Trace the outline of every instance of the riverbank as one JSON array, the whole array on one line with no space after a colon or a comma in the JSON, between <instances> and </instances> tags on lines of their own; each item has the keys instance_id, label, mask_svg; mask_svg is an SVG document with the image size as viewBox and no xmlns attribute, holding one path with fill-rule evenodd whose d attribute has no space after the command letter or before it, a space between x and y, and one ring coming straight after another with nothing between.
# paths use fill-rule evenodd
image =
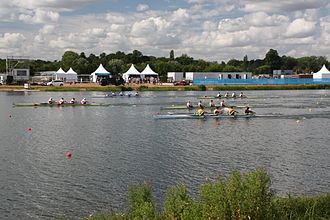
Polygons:
<instances>
[{"instance_id":1,"label":"riverbank","mask_svg":"<svg viewBox=\"0 0 330 220\"><path fill-rule=\"evenodd\" d=\"M147 84L139 85L113 86L114 85L106 86L101 86L97 84L89 83L82 84L75 84L73 85L67 84L63 86L52 86L54 87L46 86L32 86L28 89L24 89L22 85L0 85L0 91L24 91L39 92L39 91L56 92L86 91L114 92L123 91L234 91L257 90L293 90L316 89L330 89L330 84L316 84L294 85L234 85L212 86L208 85L188 86L157 85Z\"/></svg>"},{"instance_id":2,"label":"riverbank","mask_svg":"<svg viewBox=\"0 0 330 220\"><path fill-rule=\"evenodd\" d=\"M289 219L294 220L302 219L311 220L330 219L330 194L310 197L305 196L297 197L289 196L285 198L276 197L274 192L270 189L271 179L269 173L264 169L260 168L248 173L242 173L235 171L228 177L219 177L214 180L206 179L204 183L199 187L199 198L195 199L189 195L187 187L181 184L170 187L166 192L166 199L162 206L161 211L157 211L156 205L152 196L152 186L146 182L137 186L129 186L128 191L128 206L127 210L105 214L93 214L87 219L96 220L143 219L166 219L170 220L175 219L224 219L229 220L233 219L246 220L250 219L259 220L285 220Z\"/></svg>"}]
</instances>

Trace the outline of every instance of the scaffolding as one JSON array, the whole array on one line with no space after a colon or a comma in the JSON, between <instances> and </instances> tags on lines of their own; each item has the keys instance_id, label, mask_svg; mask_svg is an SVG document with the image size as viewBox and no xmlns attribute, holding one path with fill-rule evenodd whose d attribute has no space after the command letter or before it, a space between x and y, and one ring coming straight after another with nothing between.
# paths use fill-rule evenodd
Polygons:
<instances>
[{"instance_id":1,"label":"scaffolding","mask_svg":"<svg viewBox=\"0 0 330 220\"><path fill-rule=\"evenodd\" d=\"M13 76L13 71L18 64L26 64L26 66L24 65L25 70L26 69L30 69L30 65L29 64L30 60L29 57L25 56L7 56L6 61L6 74L9 76Z\"/></svg>"}]
</instances>

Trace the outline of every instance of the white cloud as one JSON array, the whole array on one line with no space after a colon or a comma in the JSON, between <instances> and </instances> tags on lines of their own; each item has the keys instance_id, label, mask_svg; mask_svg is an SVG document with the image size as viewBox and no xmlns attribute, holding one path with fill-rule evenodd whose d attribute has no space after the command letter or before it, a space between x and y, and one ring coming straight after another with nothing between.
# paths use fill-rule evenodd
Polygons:
<instances>
[{"instance_id":1,"label":"white cloud","mask_svg":"<svg viewBox=\"0 0 330 220\"><path fill-rule=\"evenodd\" d=\"M41 23L54 22L58 21L58 20L60 16L57 12L50 11L46 11L41 9L37 9L33 11L32 12L31 10L29 14L23 14L19 15L19 20L20 20L26 23L35 24Z\"/></svg>"},{"instance_id":2,"label":"white cloud","mask_svg":"<svg viewBox=\"0 0 330 220\"><path fill-rule=\"evenodd\" d=\"M49 8L61 10L71 10L80 8L87 4L90 4L99 2L102 0L10 0L12 4L18 7L29 9L42 8ZM8 0L1 0L4 1L10 1Z\"/></svg>"},{"instance_id":3,"label":"white cloud","mask_svg":"<svg viewBox=\"0 0 330 220\"><path fill-rule=\"evenodd\" d=\"M260 0L240 0L240 1L243 6L242 10L244 11L251 12L256 12L260 11L269 12L276 12L295 11L308 9L312 9L324 7L328 4L328 0L317 0L319 1L311 0L278 0L274 1Z\"/></svg>"},{"instance_id":4,"label":"white cloud","mask_svg":"<svg viewBox=\"0 0 330 220\"><path fill-rule=\"evenodd\" d=\"M0 36L0 48L3 49L9 48L7 49L14 48L18 48L20 47L24 44L25 38L26 40L25 36L20 33L6 33L2 35L4 36Z\"/></svg>"},{"instance_id":5,"label":"white cloud","mask_svg":"<svg viewBox=\"0 0 330 220\"><path fill-rule=\"evenodd\" d=\"M316 27L316 26L315 22L311 22L307 21L304 19L300 18L293 21L288 27L285 35L288 37L292 37L296 38L307 37L313 35L315 31Z\"/></svg>"},{"instance_id":6,"label":"white cloud","mask_svg":"<svg viewBox=\"0 0 330 220\"><path fill-rule=\"evenodd\" d=\"M144 11L148 9L149 9L149 5L145 4L139 4L136 9L138 11Z\"/></svg>"}]
</instances>

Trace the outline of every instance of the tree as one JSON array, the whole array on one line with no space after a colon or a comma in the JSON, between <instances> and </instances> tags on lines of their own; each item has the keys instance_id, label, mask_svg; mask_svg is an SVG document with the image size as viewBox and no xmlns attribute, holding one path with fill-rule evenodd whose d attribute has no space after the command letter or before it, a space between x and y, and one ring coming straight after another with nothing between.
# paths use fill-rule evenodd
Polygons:
<instances>
[{"instance_id":1,"label":"tree","mask_svg":"<svg viewBox=\"0 0 330 220\"><path fill-rule=\"evenodd\" d=\"M174 50L171 50L170 53L170 59L174 59L175 58L174 54Z\"/></svg>"},{"instance_id":2,"label":"tree","mask_svg":"<svg viewBox=\"0 0 330 220\"><path fill-rule=\"evenodd\" d=\"M265 61L265 64L269 66L272 72L272 70L280 69L281 67L281 65L282 61L280 56L279 56L277 51L273 49L270 49L266 54L264 61Z\"/></svg>"},{"instance_id":3,"label":"tree","mask_svg":"<svg viewBox=\"0 0 330 220\"><path fill-rule=\"evenodd\" d=\"M61 65L64 70L68 70L71 66L72 67L75 61L75 60L79 58L79 55L76 53L72 51L66 51L63 55L61 61Z\"/></svg>"},{"instance_id":4,"label":"tree","mask_svg":"<svg viewBox=\"0 0 330 220\"><path fill-rule=\"evenodd\" d=\"M114 59L110 60L107 64L106 67L112 74L117 75L122 72L123 72L123 68L125 63L120 59Z\"/></svg>"}]
</instances>

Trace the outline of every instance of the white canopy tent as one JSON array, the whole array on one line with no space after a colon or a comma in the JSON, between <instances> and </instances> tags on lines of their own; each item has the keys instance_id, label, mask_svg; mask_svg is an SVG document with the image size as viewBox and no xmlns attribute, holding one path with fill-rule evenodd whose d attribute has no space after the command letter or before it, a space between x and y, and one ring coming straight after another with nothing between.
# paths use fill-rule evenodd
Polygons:
<instances>
[{"instance_id":1,"label":"white canopy tent","mask_svg":"<svg viewBox=\"0 0 330 220\"><path fill-rule=\"evenodd\" d=\"M55 74L55 79L58 80L63 80L65 82L76 82L77 80L77 74L71 67L66 73L61 67Z\"/></svg>"},{"instance_id":2,"label":"white canopy tent","mask_svg":"<svg viewBox=\"0 0 330 220\"><path fill-rule=\"evenodd\" d=\"M128 82L130 77L138 77L142 78L142 76L140 72L135 68L134 64L132 64L128 71L123 74L123 80L124 78L125 82Z\"/></svg>"},{"instance_id":3,"label":"white canopy tent","mask_svg":"<svg viewBox=\"0 0 330 220\"><path fill-rule=\"evenodd\" d=\"M149 65L148 63L147 65L143 71L141 72L142 78L149 77L159 78L158 77L158 73L154 72Z\"/></svg>"},{"instance_id":4,"label":"white canopy tent","mask_svg":"<svg viewBox=\"0 0 330 220\"><path fill-rule=\"evenodd\" d=\"M326 67L324 64L323 67L318 72L313 74L313 78L315 79L319 79L330 78L330 72Z\"/></svg>"},{"instance_id":5,"label":"white canopy tent","mask_svg":"<svg viewBox=\"0 0 330 220\"><path fill-rule=\"evenodd\" d=\"M91 74L90 79L92 82L96 83L97 81L98 76L111 76L111 73L106 70L101 63L98 68Z\"/></svg>"}]
</instances>

